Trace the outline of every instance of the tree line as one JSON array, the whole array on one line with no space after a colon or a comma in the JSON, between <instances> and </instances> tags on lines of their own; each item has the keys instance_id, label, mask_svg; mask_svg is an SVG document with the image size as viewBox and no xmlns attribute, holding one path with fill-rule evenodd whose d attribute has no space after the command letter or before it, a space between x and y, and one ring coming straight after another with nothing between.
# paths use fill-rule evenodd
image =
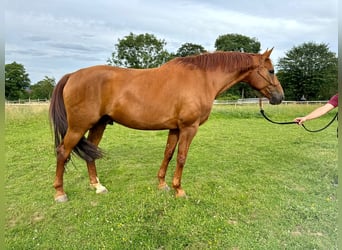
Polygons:
<instances>
[{"instance_id":1,"label":"tree line","mask_svg":"<svg viewBox=\"0 0 342 250\"><path fill-rule=\"evenodd\" d=\"M293 48L286 52L284 57L279 59L276 65L277 71L277 76L284 89L287 100L325 100L337 92L338 80L338 60L335 53L331 52L328 45L321 43L307 42ZM141 34L130 33L130 34L118 40L111 55L107 60L108 65L130 68L148 68L157 67L170 60L176 57L182 57L204 53L208 52L202 45L191 43L184 43L178 48L176 52L168 52L165 48L167 44L165 40L159 39L154 35L149 33ZM5 99L12 100L31 98L32 99L49 99L56 83L54 78L45 76L45 78L32 85L24 66L16 62L5 65ZM238 51L248 53L260 53L261 44L257 39L238 34L225 34L218 37L215 42L215 51ZM256 95L254 90L250 88L248 84L241 82L222 94L219 98L232 100L242 98L255 97Z\"/></svg>"}]
</instances>

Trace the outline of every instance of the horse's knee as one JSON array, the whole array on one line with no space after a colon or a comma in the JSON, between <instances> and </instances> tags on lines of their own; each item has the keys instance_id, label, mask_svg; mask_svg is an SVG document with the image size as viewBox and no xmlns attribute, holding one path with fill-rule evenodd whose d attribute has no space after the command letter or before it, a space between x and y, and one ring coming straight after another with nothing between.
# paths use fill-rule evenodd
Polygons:
<instances>
[{"instance_id":1,"label":"horse's knee","mask_svg":"<svg viewBox=\"0 0 342 250\"><path fill-rule=\"evenodd\" d=\"M186 156L184 155L178 155L177 160L178 165L181 167L183 167L185 164L186 160Z\"/></svg>"}]
</instances>

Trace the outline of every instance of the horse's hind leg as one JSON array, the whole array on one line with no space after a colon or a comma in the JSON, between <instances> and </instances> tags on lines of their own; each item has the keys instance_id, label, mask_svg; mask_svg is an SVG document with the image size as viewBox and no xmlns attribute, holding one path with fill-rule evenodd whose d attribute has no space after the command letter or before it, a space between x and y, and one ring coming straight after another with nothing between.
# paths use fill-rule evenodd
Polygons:
<instances>
[{"instance_id":1,"label":"horse's hind leg","mask_svg":"<svg viewBox=\"0 0 342 250\"><path fill-rule=\"evenodd\" d=\"M169 190L169 188L165 181L165 177L169 163L173 156L179 137L179 131L178 129L176 130L170 130L169 133L166 146L164 153L164 158L163 160L160 168L158 174L159 183L158 188L161 189L165 190Z\"/></svg>"},{"instance_id":2,"label":"horse's hind leg","mask_svg":"<svg viewBox=\"0 0 342 250\"><path fill-rule=\"evenodd\" d=\"M91 162L87 162L87 165L90 183L91 187L92 187L96 189L96 193L107 193L108 191L100 182L98 177L97 174L95 161L89 161ZM105 121L101 121L94 126L94 127L89 130L88 138L87 139L91 142L97 146L98 146L102 137L107 124Z\"/></svg>"},{"instance_id":3,"label":"horse's hind leg","mask_svg":"<svg viewBox=\"0 0 342 250\"><path fill-rule=\"evenodd\" d=\"M78 141L82 138L83 134L83 133L74 132L69 130L68 130L64 138L62 143L57 147L57 159L56 174L55 178L54 183L53 185L56 191L55 197L55 201L60 202L64 202L68 200L66 193L64 192L63 183L63 177L65 169L65 165L70 156L70 154L73 148L77 145Z\"/></svg>"}]
</instances>

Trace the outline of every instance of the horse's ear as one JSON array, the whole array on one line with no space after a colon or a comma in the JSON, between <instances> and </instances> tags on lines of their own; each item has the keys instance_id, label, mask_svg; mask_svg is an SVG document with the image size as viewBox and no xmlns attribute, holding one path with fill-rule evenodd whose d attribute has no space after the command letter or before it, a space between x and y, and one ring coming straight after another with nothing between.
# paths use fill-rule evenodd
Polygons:
<instances>
[{"instance_id":1,"label":"horse's ear","mask_svg":"<svg viewBox=\"0 0 342 250\"><path fill-rule=\"evenodd\" d=\"M264 59L265 57L265 59L270 57L271 54L273 50L273 48L269 49L271 50L266 49L266 50L262 55Z\"/></svg>"}]
</instances>

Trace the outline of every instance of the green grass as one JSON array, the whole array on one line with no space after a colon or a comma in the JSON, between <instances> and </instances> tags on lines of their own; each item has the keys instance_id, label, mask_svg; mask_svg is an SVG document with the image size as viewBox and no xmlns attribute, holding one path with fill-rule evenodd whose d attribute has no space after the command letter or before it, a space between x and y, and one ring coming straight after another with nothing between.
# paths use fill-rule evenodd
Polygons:
<instances>
[{"instance_id":1,"label":"green grass","mask_svg":"<svg viewBox=\"0 0 342 250\"><path fill-rule=\"evenodd\" d=\"M157 172L162 159L168 131L135 131L116 125L107 127L101 146L107 155L98 162L98 173L102 183L109 189L109 194L97 195L89 188L87 171L84 163L75 157L68 165L65 177L65 188L70 201L59 205L53 201L54 190L52 186L55 168L53 140L47 116L47 107L6 107L6 134L5 143L7 159L5 176L6 212L5 241L7 249L300 249L337 249L337 152L336 123L322 133L309 133L295 125L280 126L268 123L259 115L257 105L245 106L215 106L208 122L201 127L191 146L182 181L183 186L188 195L188 199L175 199L173 191L163 192L157 190ZM313 110L316 106L306 105L268 106L264 109L275 120L289 120ZM333 117L333 113L307 123L307 128L320 128ZM168 170L167 180L170 185L175 164L173 159Z\"/></svg>"}]
</instances>

